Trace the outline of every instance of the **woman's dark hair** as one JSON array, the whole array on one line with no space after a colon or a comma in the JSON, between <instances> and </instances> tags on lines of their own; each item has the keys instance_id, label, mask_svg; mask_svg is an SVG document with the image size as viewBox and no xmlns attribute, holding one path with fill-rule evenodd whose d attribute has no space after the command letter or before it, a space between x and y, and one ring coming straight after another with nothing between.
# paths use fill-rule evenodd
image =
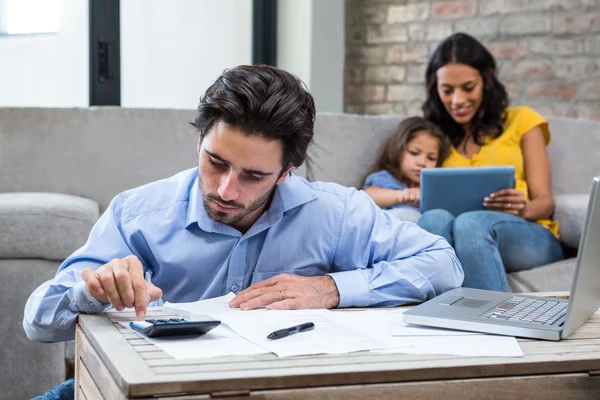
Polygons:
<instances>
[{"instance_id":1,"label":"woman's dark hair","mask_svg":"<svg viewBox=\"0 0 600 400\"><path fill-rule=\"evenodd\" d=\"M401 121L398 125L395 131L385 144L380 154L376 163L372 168L369 174L383 170L387 171L401 183L408 184L399 166L402 162L402 158L406 150L407 144L423 131L437 139L439 148L439 152L436 166L439 167L448 155L450 151L450 144L447 136L433 123L428 121L421 117L408 117Z\"/></svg>"},{"instance_id":2,"label":"woman's dark hair","mask_svg":"<svg viewBox=\"0 0 600 400\"><path fill-rule=\"evenodd\" d=\"M486 136L495 138L502 134L505 117L505 111L509 103L508 96L505 88L496 76L496 62L492 54L478 41L470 35L463 33L455 33L441 42L435 50L427 66L425 75L428 94L427 99L421 106L426 119L439 125L455 147L459 146L465 135L464 128L450 116L440 98L438 93L436 72L440 68L450 63L459 63L467 65L479 71L484 85L482 102L471 122L471 129L469 133L477 144L482 145Z\"/></svg>"},{"instance_id":3,"label":"woman's dark hair","mask_svg":"<svg viewBox=\"0 0 600 400\"><path fill-rule=\"evenodd\" d=\"M314 131L315 107L313 98L299 78L278 68L266 65L248 66L244 65L225 70L206 91L200 100L195 118L191 123L204 138L216 122L222 121L239 129L248 135L257 135L270 140L281 140L283 147L283 167L298 167L304 162L308 146L313 137Z\"/></svg>"}]
</instances>

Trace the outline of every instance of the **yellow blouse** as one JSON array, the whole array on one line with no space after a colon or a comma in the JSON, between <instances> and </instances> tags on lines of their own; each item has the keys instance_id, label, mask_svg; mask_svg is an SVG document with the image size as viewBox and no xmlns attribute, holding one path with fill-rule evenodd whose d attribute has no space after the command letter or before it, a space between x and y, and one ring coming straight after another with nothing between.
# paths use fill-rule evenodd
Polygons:
<instances>
[{"instance_id":1,"label":"yellow blouse","mask_svg":"<svg viewBox=\"0 0 600 400\"><path fill-rule=\"evenodd\" d=\"M547 146L550 141L550 134L547 121L531 108L525 106L507 107L507 116L502 134L495 139L487 138L479 152L469 159L461 154L453 147L448 158L443 162L443 167L493 166L514 165L516 170L516 189L523 192L529 200L528 188L524 172L524 160L521 145L521 140L524 134L537 126L541 126ZM543 219L535 222L549 229L558 239L558 223L550 219Z\"/></svg>"}]
</instances>

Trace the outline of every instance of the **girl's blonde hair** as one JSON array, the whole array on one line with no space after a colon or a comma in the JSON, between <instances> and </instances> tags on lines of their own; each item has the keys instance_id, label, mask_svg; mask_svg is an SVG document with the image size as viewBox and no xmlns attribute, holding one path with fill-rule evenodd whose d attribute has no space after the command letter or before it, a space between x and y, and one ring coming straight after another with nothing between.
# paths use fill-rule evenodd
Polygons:
<instances>
[{"instance_id":1,"label":"girl's blonde hair","mask_svg":"<svg viewBox=\"0 0 600 400\"><path fill-rule=\"evenodd\" d=\"M399 181L406 184L406 180L399 167L408 143L421 131L425 131L433 137L437 139L439 147L439 152L436 166L440 167L450 151L450 143L446 135L444 135L437 125L426 120L423 117L409 117L400 122L392 136L388 139L381 152L376 163L371 170L369 174L383 170L387 171Z\"/></svg>"}]
</instances>

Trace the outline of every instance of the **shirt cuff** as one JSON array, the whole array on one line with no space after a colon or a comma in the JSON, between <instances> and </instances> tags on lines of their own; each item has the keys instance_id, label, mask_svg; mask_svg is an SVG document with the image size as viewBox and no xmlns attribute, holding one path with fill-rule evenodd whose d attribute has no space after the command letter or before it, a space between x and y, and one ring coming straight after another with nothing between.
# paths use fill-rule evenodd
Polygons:
<instances>
[{"instance_id":1,"label":"shirt cuff","mask_svg":"<svg viewBox=\"0 0 600 400\"><path fill-rule=\"evenodd\" d=\"M72 288L72 292L70 306L70 310L75 313L84 313L91 314L100 312L104 310L110 303L103 303L97 300L90 295L87 290L86 286L86 282L82 280L76 284Z\"/></svg>"},{"instance_id":2,"label":"shirt cuff","mask_svg":"<svg viewBox=\"0 0 600 400\"><path fill-rule=\"evenodd\" d=\"M347 271L327 274L334 280L338 290L340 299L338 308L349 307L366 307L370 305L369 287L361 270L355 270L351 271Z\"/></svg>"}]
</instances>

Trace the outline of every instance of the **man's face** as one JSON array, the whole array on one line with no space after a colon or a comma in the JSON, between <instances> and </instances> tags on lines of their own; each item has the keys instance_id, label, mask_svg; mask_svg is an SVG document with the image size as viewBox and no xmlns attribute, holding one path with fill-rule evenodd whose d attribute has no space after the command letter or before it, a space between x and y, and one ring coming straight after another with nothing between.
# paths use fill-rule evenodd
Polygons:
<instances>
[{"instance_id":1,"label":"man's face","mask_svg":"<svg viewBox=\"0 0 600 400\"><path fill-rule=\"evenodd\" d=\"M278 140L271 141L259 136L248 136L237 128L223 122L217 122L204 136L198 144L199 160L199 186L207 213L211 219L231 226L244 232L255 222L268 205L277 184L283 183L291 167L284 169L282 165L283 153L282 143Z\"/></svg>"}]
</instances>

